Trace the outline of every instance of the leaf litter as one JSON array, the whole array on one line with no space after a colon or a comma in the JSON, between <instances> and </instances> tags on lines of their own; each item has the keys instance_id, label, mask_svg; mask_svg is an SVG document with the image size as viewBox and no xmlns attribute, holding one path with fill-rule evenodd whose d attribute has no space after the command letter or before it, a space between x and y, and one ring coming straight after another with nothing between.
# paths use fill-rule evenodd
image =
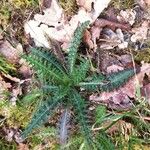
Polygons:
<instances>
[{"instance_id":1,"label":"leaf litter","mask_svg":"<svg viewBox=\"0 0 150 150\"><path fill-rule=\"evenodd\" d=\"M142 17L141 22L137 24L138 16L139 12L135 9L129 9L119 10L117 14L113 16L108 19L102 15L105 8L107 8L111 1L112 0L102 0L104 1L96 0L76 0L78 7L78 11L72 17L68 17L63 9L56 0L51 0L47 1L43 0L43 14L35 14L33 19L26 21L24 28L26 36L30 36L34 41L36 46L50 48L52 48L52 44L47 37L47 36L51 39L58 42L61 46L67 53L68 44L72 38L74 32L78 25L83 22L89 20L91 24L84 34L84 43L90 51L89 52L90 54L94 52L103 52L107 51L107 56L105 54L100 61L100 65L98 69L102 71L106 75L128 68L135 67L135 69L141 70L122 87L116 90L109 92L95 93L89 96L90 102L107 105L109 108L118 110L121 109L129 109L133 107L133 104L137 97L137 88L139 88L141 96L143 96L150 105L150 64L143 61L135 65L132 57L129 51L124 53L124 49L128 51L132 46L137 47L137 43L143 44L149 39L150 29L149 12L150 0L135 0L139 5L142 8L141 13L145 13ZM22 53L22 49L14 48L7 40L3 42L4 38L0 38L0 53L7 58L6 59L12 63L22 65L18 68L18 72L22 75L23 79L9 75L9 74L0 73L0 99L4 99L3 95L4 91L10 91L11 98L8 99L15 107L18 96L22 95L22 90L24 82L28 82L31 78L32 72L30 68L26 62L20 58L19 54ZM15 136L14 129L8 129L6 137L7 141L11 141ZM21 147L26 147L26 144L20 145L20 149L24 149ZM17 137L16 141L20 138ZM136 51L139 51L137 48ZM19 134L19 132L15 130Z\"/></svg>"}]
</instances>

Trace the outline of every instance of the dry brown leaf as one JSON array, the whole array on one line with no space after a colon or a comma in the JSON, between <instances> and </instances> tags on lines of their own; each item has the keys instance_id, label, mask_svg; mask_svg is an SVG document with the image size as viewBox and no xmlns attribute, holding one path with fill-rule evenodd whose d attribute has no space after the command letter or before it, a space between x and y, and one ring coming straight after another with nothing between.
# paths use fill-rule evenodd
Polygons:
<instances>
[{"instance_id":1,"label":"dry brown leaf","mask_svg":"<svg viewBox=\"0 0 150 150\"><path fill-rule=\"evenodd\" d=\"M113 49L113 48L118 46L120 50L121 49L127 48L128 44L129 43L124 40L124 34L123 36L122 30L128 30L130 29L130 25L128 24L123 24L111 21L104 19L97 19L92 27L90 31L91 33L90 38L89 36L87 41L88 42L86 42L89 47L94 47L92 48L97 49L97 45L96 40L99 39L101 32L104 27L108 27L111 29L107 29L104 31L107 31L109 35L107 35L106 39L100 39L100 41L104 41L105 42L101 42L100 48L105 49ZM111 30L115 30L116 28L116 31L115 32ZM104 32L103 35L104 36L105 36ZM92 45L94 46L91 46Z\"/></svg>"},{"instance_id":2,"label":"dry brown leaf","mask_svg":"<svg viewBox=\"0 0 150 150\"><path fill-rule=\"evenodd\" d=\"M84 34L83 41L87 44L90 49L93 49L94 47L93 43L91 39L91 35L89 31L87 29Z\"/></svg>"},{"instance_id":3,"label":"dry brown leaf","mask_svg":"<svg viewBox=\"0 0 150 150\"><path fill-rule=\"evenodd\" d=\"M36 21L43 23L47 25L57 27L61 25L64 21L64 13L62 8L61 8L56 0L52 0L50 6L50 8L43 10L44 14L45 15L37 14L35 15L34 18Z\"/></svg>"},{"instance_id":4,"label":"dry brown leaf","mask_svg":"<svg viewBox=\"0 0 150 150\"><path fill-rule=\"evenodd\" d=\"M150 6L150 0L145 0L145 3L148 5L146 6Z\"/></svg>"},{"instance_id":5,"label":"dry brown leaf","mask_svg":"<svg viewBox=\"0 0 150 150\"><path fill-rule=\"evenodd\" d=\"M41 0L41 4L43 8L50 8L52 1L53 0Z\"/></svg>"},{"instance_id":6,"label":"dry brown leaf","mask_svg":"<svg viewBox=\"0 0 150 150\"><path fill-rule=\"evenodd\" d=\"M124 68L123 64L122 66L120 59L119 61L119 57L118 59L114 56L113 58L113 56L109 54L110 53L105 51L104 53L101 53L100 62L100 68L99 69L104 73L108 74L109 72L110 71L115 72L115 70L120 70ZM114 68L115 67L117 68Z\"/></svg>"},{"instance_id":7,"label":"dry brown leaf","mask_svg":"<svg viewBox=\"0 0 150 150\"><path fill-rule=\"evenodd\" d=\"M140 27L137 28L133 28L132 31L134 33L131 37L131 41L134 42L141 41L141 42L147 39L148 32L150 27L150 21L146 20L145 20Z\"/></svg>"},{"instance_id":8,"label":"dry brown leaf","mask_svg":"<svg viewBox=\"0 0 150 150\"><path fill-rule=\"evenodd\" d=\"M85 8L86 10L90 12L92 9L92 2L93 4L95 0L76 0L78 6Z\"/></svg>"},{"instance_id":9,"label":"dry brown leaf","mask_svg":"<svg viewBox=\"0 0 150 150\"><path fill-rule=\"evenodd\" d=\"M27 144L19 143L18 147L17 145L17 150L29 150L28 145Z\"/></svg>"},{"instance_id":10,"label":"dry brown leaf","mask_svg":"<svg viewBox=\"0 0 150 150\"><path fill-rule=\"evenodd\" d=\"M10 83L6 83L2 78L0 75L0 100L3 100L5 96L4 93L4 92L9 91L7 90L11 88L11 84Z\"/></svg>"},{"instance_id":11,"label":"dry brown leaf","mask_svg":"<svg viewBox=\"0 0 150 150\"><path fill-rule=\"evenodd\" d=\"M103 42L100 43L100 48L105 49L112 49L116 47L118 47L120 49L124 49L128 47L128 42L124 40L124 36L122 30L118 28L115 32L110 29L105 29L103 32L103 39L101 39L99 40Z\"/></svg>"},{"instance_id":12,"label":"dry brown leaf","mask_svg":"<svg viewBox=\"0 0 150 150\"><path fill-rule=\"evenodd\" d=\"M91 31L91 40L93 41L94 49L97 49L97 45L96 40L99 39L101 31L102 31L102 28L96 27L97 26L92 26Z\"/></svg>"},{"instance_id":13,"label":"dry brown leaf","mask_svg":"<svg viewBox=\"0 0 150 150\"><path fill-rule=\"evenodd\" d=\"M98 0L94 0L94 7L92 11L91 12L87 12L84 7L80 8L76 15L72 16L73 17L69 21L64 18L64 13L62 9L55 0L52 0L51 7L45 10L44 13L46 14L42 15L36 14L34 18L36 20L30 20L27 22L26 22L24 27L25 29L26 34L31 34L29 35L33 38L36 45L36 46L40 46L50 48L51 46L45 36L45 34L54 39L62 43L62 46L64 49L68 47L68 44L72 38L74 32L77 27L78 27L79 23L82 23L88 20L92 23L94 22L103 10L103 9L107 7L110 1L111 0L103 0L105 1ZM41 23L45 23L43 24L41 26Z\"/></svg>"},{"instance_id":14,"label":"dry brown leaf","mask_svg":"<svg viewBox=\"0 0 150 150\"><path fill-rule=\"evenodd\" d=\"M104 19L97 19L94 24L95 26L100 28L107 27L112 28L110 29L115 30L117 28L119 28L123 30L130 30L131 28L129 24L123 24L111 21Z\"/></svg>"},{"instance_id":15,"label":"dry brown leaf","mask_svg":"<svg viewBox=\"0 0 150 150\"><path fill-rule=\"evenodd\" d=\"M18 72L22 75L24 79L31 78L32 72L28 64L24 64L19 68Z\"/></svg>"},{"instance_id":16,"label":"dry brown leaf","mask_svg":"<svg viewBox=\"0 0 150 150\"><path fill-rule=\"evenodd\" d=\"M150 0L135 0L135 2L139 4L142 8L147 8L145 7L149 8L150 4Z\"/></svg>"},{"instance_id":17,"label":"dry brown leaf","mask_svg":"<svg viewBox=\"0 0 150 150\"><path fill-rule=\"evenodd\" d=\"M136 15L137 15L135 10L131 9L127 9L125 10L121 10L119 15L117 17L118 21L121 22L125 22L131 24L129 25L133 25L135 23Z\"/></svg>"},{"instance_id":18,"label":"dry brown leaf","mask_svg":"<svg viewBox=\"0 0 150 150\"><path fill-rule=\"evenodd\" d=\"M7 60L12 63L18 63L19 61L19 56L22 52L21 50L21 52L18 50L12 47L12 45L7 41L3 41L0 45L0 54L1 54L5 57L6 57Z\"/></svg>"}]
</instances>

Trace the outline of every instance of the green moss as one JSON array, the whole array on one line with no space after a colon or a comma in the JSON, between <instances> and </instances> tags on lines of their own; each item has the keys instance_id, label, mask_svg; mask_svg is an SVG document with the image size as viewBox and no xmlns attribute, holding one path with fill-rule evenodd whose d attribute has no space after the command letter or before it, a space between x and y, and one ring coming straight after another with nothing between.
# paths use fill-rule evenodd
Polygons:
<instances>
[{"instance_id":1,"label":"green moss","mask_svg":"<svg viewBox=\"0 0 150 150\"><path fill-rule=\"evenodd\" d=\"M34 6L38 6L38 0L12 0L12 4L18 9L26 8Z\"/></svg>"},{"instance_id":2,"label":"green moss","mask_svg":"<svg viewBox=\"0 0 150 150\"><path fill-rule=\"evenodd\" d=\"M150 63L150 49L145 49L147 50L138 51L136 55L134 57L135 61L139 62L143 61L147 63Z\"/></svg>"},{"instance_id":3,"label":"green moss","mask_svg":"<svg viewBox=\"0 0 150 150\"><path fill-rule=\"evenodd\" d=\"M6 60L5 58L0 55L0 71L1 71L7 74L7 73L11 72L15 72L16 70L17 69L13 66L15 65L13 65Z\"/></svg>"},{"instance_id":4,"label":"green moss","mask_svg":"<svg viewBox=\"0 0 150 150\"><path fill-rule=\"evenodd\" d=\"M53 149L56 150L56 148L58 145L56 140L55 140L57 133L56 134L56 129L53 127L46 127L48 128L42 127L44 128L40 128L36 130L35 131L27 140L29 146L30 144L31 149L33 149L37 147L39 145L40 147L41 143L44 143L42 142L46 141L47 145L46 147L53 150Z\"/></svg>"},{"instance_id":5,"label":"green moss","mask_svg":"<svg viewBox=\"0 0 150 150\"><path fill-rule=\"evenodd\" d=\"M10 9L9 4L1 1L0 4L0 23L5 29L8 25L9 20L10 18Z\"/></svg>"},{"instance_id":6,"label":"green moss","mask_svg":"<svg viewBox=\"0 0 150 150\"><path fill-rule=\"evenodd\" d=\"M75 14L77 11L77 7L76 0L60 0L59 2L62 7L64 10L69 16Z\"/></svg>"},{"instance_id":7,"label":"green moss","mask_svg":"<svg viewBox=\"0 0 150 150\"><path fill-rule=\"evenodd\" d=\"M120 9L118 10L125 9L132 8L134 3L134 0L113 0L112 3L112 4L115 8Z\"/></svg>"},{"instance_id":8,"label":"green moss","mask_svg":"<svg viewBox=\"0 0 150 150\"><path fill-rule=\"evenodd\" d=\"M9 143L2 139L0 139L0 150L17 150L17 146L15 142L13 142Z\"/></svg>"}]
</instances>

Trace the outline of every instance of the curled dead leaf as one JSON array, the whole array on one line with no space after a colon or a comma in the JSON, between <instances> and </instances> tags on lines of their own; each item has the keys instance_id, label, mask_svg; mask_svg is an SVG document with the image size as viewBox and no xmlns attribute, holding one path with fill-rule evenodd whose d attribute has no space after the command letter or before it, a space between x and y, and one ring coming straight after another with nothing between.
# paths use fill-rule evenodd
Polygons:
<instances>
[{"instance_id":1,"label":"curled dead leaf","mask_svg":"<svg viewBox=\"0 0 150 150\"><path fill-rule=\"evenodd\" d=\"M129 25L133 25L135 23L136 15L136 11L132 9L125 9L127 10L122 10L120 11L120 15L117 16L118 21L121 22L125 22L131 24Z\"/></svg>"},{"instance_id":2,"label":"curled dead leaf","mask_svg":"<svg viewBox=\"0 0 150 150\"><path fill-rule=\"evenodd\" d=\"M84 34L84 35L83 39L85 43L89 46L90 49L93 49L94 47L93 43L91 39L91 35L89 31L87 29Z\"/></svg>"},{"instance_id":3,"label":"curled dead leaf","mask_svg":"<svg viewBox=\"0 0 150 150\"><path fill-rule=\"evenodd\" d=\"M27 144L19 143L18 148L17 146L17 150L29 150L28 145Z\"/></svg>"},{"instance_id":4,"label":"curled dead leaf","mask_svg":"<svg viewBox=\"0 0 150 150\"><path fill-rule=\"evenodd\" d=\"M3 41L0 45L0 54L2 54L5 58L6 56L6 59L10 62L15 64L18 63L19 59L19 55L23 52L16 49L13 47L12 46L8 41Z\"/></svg>"},{"instance_id":5,"label":"curled dead leaf","mask_svg":"<svg viewBox=\"0 0 150 150\"><path fill-rule=\"evenodd\" d=\"M131 41L134 42L139 41L143 41L147 39L149 37L147 37L150 26L150 21L146 20L145 20L140 27L136 28L134 28L132 29L133 35L131 37Z\"/></svg>"},{"instance_id":6,"label":"curled dead leaf","mask_svg":"<svg viewBox=\"0 0 150 150\"><path fill-rule=\"evenodd\" d=\"M100 28L107 27L112 28L110 29L115 30L117 28L119 28L123 30L130 30L131 28L129 24L123 24L111 21L104 19L97 19L94 24L95 26Z\"/></svg>"}]
</instances>

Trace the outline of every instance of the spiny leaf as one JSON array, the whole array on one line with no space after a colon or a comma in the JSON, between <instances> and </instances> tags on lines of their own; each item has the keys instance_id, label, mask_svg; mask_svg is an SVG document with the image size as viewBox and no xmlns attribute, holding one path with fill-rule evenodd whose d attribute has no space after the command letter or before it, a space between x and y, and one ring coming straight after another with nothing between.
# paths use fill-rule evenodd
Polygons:
<instances>
[{"instance_id":1,"label":"spiny leaf","mask_svg":"<svg viewBox=\"0 0 150 150\"><path fill-rule=\"evenodd\" d=\"M70 44L69 48L68 61L69 68L70 72L70 74L73 70L77 55L77 51L82 39L84 30L86 29L89 24L89 21L85 21L87 22L82 23L75 31L73 38L73 39Z\"/></svg>"},{"instance_id":2,"label":"spiny leaf","mask_svg":"<svg viewBox=\"0 0 150 150\"><path fill-rule=\"evenodd\" d=\"M86 111L86 106L85 102L81 97L76 90L72 90L70 93L70 99L74 106L74 108L76 115L77 121L78 121L80 125L81 131L85 138L88 145L91 147L93 146L93 142L90 129L88 123L87 115L85 111Z\"/></svg>"},{"instance_id":3,"label":"spiny leaf","mask_svg":"<svg viewBox=\"0 0 150 150\"><path fill-rule=\"evenodd\" d=\"M33 116L31 121L22 134L23 139L25 139L29 133L31 133L33 129L37 128L38 127L47 121L49 117L53 114L54 111L57 107L59 103L59 99L54 99L56 100L50 99L43 102L43 103L37 111L38 112L35 112L34 116Z\"/></svg>"},{"instance_id":4,"label":"spiny leaf","mask_svg":"<svg viewBox=\"0 0 150 150\"><path fill-rule=\"evenodd\" d=\"M43 61L45 60L49 62L51 64L57 69L63 73L65 72L65 70L62 65L56 57L56 56L51 53L53 52L48 52L48 51L42 48L32 48L30 49L32 54L32 55L36 55L37 57L45 59Z\"/></svg>"},{"instance_id":5,"label":"spiny leaf","mask_svg":"<svg viewBox=\"0 0 150 150\"><path fill-rule=\"evenodd\" d=\"M74 69L71 76L73 80L75 85L82 81L84 79L85 79L87 72L89 69L89 61L88 60L81 62L81 64L76 68L74 68Z\"/></svg>"},{"instance_id":6,"label":"spiny leaf","mask_svg":"<svg viewBox=\"0 0 150 150\"><path fill-rule=\"evenodd\" d=\"M62 81L62 76L61 72L52 67L53 66L49 63L45 61L42 61L44 60L35 56L24 56L24 57L29 63L33 65L33 66L38 72L38 74L42 74L43 78L49 78L54 81L58 81L62 82L63 80Z\"/></svg>"},{"instance_id":7,"label":"spiny leaf","mask_svg":"<svg viewBox=\"0 0 150 150\"><path fill-rule=\"evenodd\" d=\"M105 84L101 86L101 90L104 91L111 91L115 89L117 89L121 86L122 86L135 74L134 69L125 69L125 70L110 74L107 78L108 84Z\"/></svg>"},{"instance_id":8,"label":"spiny leaf","mask_svg":"<svg viewBox=\"0 0 150 150\"><path fill-rule=\"evenodd\" d=\"M85 82L81 82L80 81L79 86L85 89L91 91L95 91L100 89L98 88L104 84L107 84L102 81L105 81L106 77L105 77L101 74L99 75L93 75L92 77L85 79Z\"/></svg>"},{"instance_id":9,"label":"spiny leaf","mask_svg":"<svg viewBox=\"0 0 150 150\"><path fill-rule=\"evenodd\" d=\"M69 88L65 88L61 87L63 88L60 87L58 91L55 93L53 98L50 98L44 101L43 102L43 103L38 109L35 113L34 116L33 116L31 121L25 130L22 135L23 138L27 138L25 137L30 133L31 133L32 130L38 127L47 121L49 117L53 115L54 111L58 106L61 102L62 98L66 96L68 89Z\"/></svg>"},{"instance_id":10,"label":"spiny leaf","mask_svg":"<svg viewBox=\"0 0 150 150\"><path fill-rule=\"evenodd\" d=\"M97 90L104 91L111 91L115 89L117 89L121 86L123 86L133 75L134 77L135 72L134 74L134 69L125 69L127 70L120 71L116 73L113 73L105 78L102 78L98 79L98 77L90 82L83 82L79 83L79 87L80 86L86 89L87 90L93 91Z\"/></svg>"},{"instance_id":11,"label":"spiny leaf","mask_svg":"<svg viewBox=\"0 0 150 150\"><path fill-rule=\"evenodd\" d=\"M97 139L96 143L97 141L97 149L100 150L115 150L115 149L114 145L106 135L105 133L101 133L97 136L96 140Z\"/></svg>"},{"instance_id":12,"label":"spiny leaf","mask_svg":"<svg viewBox=\"0 0 150 150\"><path fill-rule=\"evenodd\" d=\"M42 86L43 91L46 92L56 92L54 91L58 90L59 87L58 86L50 85L46 85Z\"/></svg>"}]
</instances>

